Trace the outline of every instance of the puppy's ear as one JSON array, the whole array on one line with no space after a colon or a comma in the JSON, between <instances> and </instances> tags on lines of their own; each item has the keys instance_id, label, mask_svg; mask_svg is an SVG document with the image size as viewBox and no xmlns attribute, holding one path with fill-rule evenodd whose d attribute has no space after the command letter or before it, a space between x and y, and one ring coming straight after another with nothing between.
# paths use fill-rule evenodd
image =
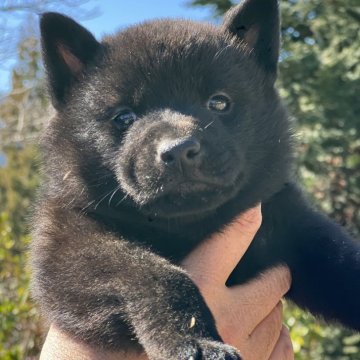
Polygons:
<instances>
[{"instance_id":1,"label":"puppy's ear","mask_svg":"<svg viewBox=\"0 0 360 360\"><path fill-rule=\"evenodd\" d=\"M279 7L277 0L243 0L240 4L229 10L225 16L223 26L231 33L236 36L251 49L253 50L259 64L263 67L273 80L275 80L277 71L277 64L279 55L280 33Z\"/></svg>"},{"instance_id":2,"label":"puppy's ear","mask_svg":"<svg viewBox=\"0 0 360 360\"><path fill-rule=\"evenodd\" d=\"M63 15L56 13L44 13L41 17L40 23L42 50L49 83L52 100L54 107L58 108L65 103L68 92L73 84L80 79L87 66L91 63L97 54L101 46L90 32L73 20Z\"/></svg>"}]
</instances>

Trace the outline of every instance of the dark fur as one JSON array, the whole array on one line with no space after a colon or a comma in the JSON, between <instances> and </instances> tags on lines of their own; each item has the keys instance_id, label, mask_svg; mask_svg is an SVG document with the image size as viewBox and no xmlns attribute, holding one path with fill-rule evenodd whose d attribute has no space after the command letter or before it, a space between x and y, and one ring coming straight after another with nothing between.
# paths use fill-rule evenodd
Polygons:
<instances>
[{"instance_id":1,"label":"dark fur","mask_svg":"<svg viewBox=\"0 0 360 360\"><path fill-rule=\"evenodd\" d=\"M151 359L222 359L239 358L233 349L222 344L213 319L198 290L186 273L176 265L194 246L214 232L219 231L238 214L261 201L263 205L263 223L253 243L229 280L229 285L246 281L265 269L280 263L286 263L292 271L293 284L288 296L301 306L329 320L339 321L349 327L360 331L360 248L337 225L312 209L292 179L292 137L289 119L274 87L279 38L277 1L249 0L229 13L222 27L179 20L164 20L145 23L128 29L99 43L84 29L68 18L52 13L43 15L41 25L44 55L53 103L58 111L46 130L42 141L45 179L36 212L32 249L33 293L48 318L73 335L97 345L115 349L143 346ZM201 145L201 149L185 168L165 164L159 156L169 149L174 149L180 140L191 138ZM139 118L124 131L117 129L111 120L120 106L130 106ZM209 97L218 92L228 94L233 105L227 114L217 114L205 107ZM191 317L196 317L196 325L190 329Z\"/></svg>"}]
</instances>

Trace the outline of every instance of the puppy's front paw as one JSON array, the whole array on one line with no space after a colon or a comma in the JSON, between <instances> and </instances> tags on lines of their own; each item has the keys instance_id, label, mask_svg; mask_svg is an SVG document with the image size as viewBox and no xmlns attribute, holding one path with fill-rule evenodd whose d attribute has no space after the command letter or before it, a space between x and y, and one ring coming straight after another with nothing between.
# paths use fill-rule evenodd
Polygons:
<instances>
[{"instance_id":1,"label":"puppy's front paw","mask_svg":"<svg viewBox=\"0 0 360 360\"><path fill-rule=\"evenodd\" d=\"M208 340L204 339L196 340L188 344L184 344L183 348L180 350L178 359L185 360L241 360L240 355L236 349L228 345L215 341Z\"/></svg>"}]
</instances>

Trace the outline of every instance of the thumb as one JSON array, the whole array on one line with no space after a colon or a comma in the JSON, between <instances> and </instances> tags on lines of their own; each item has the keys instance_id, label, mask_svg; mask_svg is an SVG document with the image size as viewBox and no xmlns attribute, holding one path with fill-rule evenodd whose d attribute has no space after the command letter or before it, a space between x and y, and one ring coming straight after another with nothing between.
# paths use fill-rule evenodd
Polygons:
<instances>
[{"instance_id":1,"label":"thumb","mask_svg":"<svg viewBox=\"0 0 360 360\"><path fill-rule=\"evenodd\" d=\"M236 218L220 232L212 235L210 238L203 242L197 247L183 260L182 265L188 271L195 281L216 283L223 285L248 248L261 224L261 208L260 204L254 208L248 210Z\"/></svg>"}]
</instances>

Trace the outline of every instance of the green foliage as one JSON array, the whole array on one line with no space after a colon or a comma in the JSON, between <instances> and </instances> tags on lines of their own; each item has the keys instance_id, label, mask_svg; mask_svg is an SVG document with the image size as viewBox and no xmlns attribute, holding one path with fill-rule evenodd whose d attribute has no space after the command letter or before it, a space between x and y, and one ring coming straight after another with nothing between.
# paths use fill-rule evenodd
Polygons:
<instances>
[{"instance_id":1,"label":"green foliage","mask_svg":"<svg viewBox=\"0 0 360 360\"><path fill-rule=\"evenodd\" d=\"M28 145L24 147L16 146L6 147L5 152L7 161L7 165L0 169L0 212L7 212L11 224L12 236L17 239L20 239L22 235L27 233L27 229L26 225L28 221L28 213L30 208L39 183L38 174L37 148L33 145Z\"/></svg>"},{"instance_id":2,"label":"green foliage","mask_svg":"<svg viewBox=\"0 0 360 360\"><path fill-rule=\"evenodd\" d=\"M193 0L193 1L189 3L193 6L206 6L211 5L217 15L221 15L233 5L233 2L230 0L218 0L214 1L202 0Z\"/></svg>"},{"instance_id":3,"label":"green foliage","mask_svg":"<svg viewBox=\"0 0 360 360\"><path fill-rule=\"evenodd\" d=\"M0 164L0 359L31 359L40 352L41 333L39 315L29 296L29 274L26 253L30 239L27 228L29 213L39 182L37 154L37 148L33 141L44 124L47 107L47 101L42 83L43 73L40 63L39 41L28 33L29 37L23 39L18 45L18 62L12 73L12 90L0 103L0 154L6 162Z\"/></svg>"},{"instance_id":4,"label":"green foliage","mask_svg":"<svg viewBox=\"0 0 360 360\"><path fill-rule=\"evenodd\" d=\"M289 329L295 353L295 360L358 360L360 344L360 334L355 334L352 331L333 326L327 326L316 321L312 315L304 311L293 305L287 304L285 307L285 323Z\"/></svg>"},{"instance_id":5,"label":"green foliage","mask_svg":"<svg viewBox=\"0 0 360 360\"><path fill-rule=\"evenodd\" d=\"M279 85L284 99L298 122L299 136L299 153L300 175L305 185L318 201L317 202L328 214L339 222L351 228L353 232L360 234L360 128L359 124L360 104L358 98L360 91L360 50L358 45L360 40L360 9L359 2L350 0L325 2L318 0L308 0L306 1L282 1L283 31L283 45L284 49L281 63Z\"/></svg>"},{"instance_id":6,"label":"green foliage","mask_svg":"<svg viewBox=\"0 0 360 360\"><path fill-rule=\"evenodd\" d=\"M43 332L41 328L39 315L29 296L29 270L27 266L27 250L30 239L28 226L30 210L36 193L39 181L38 154L37 143L39 132L48 120L50 115L48 100L45 94L44 77L37 29L38 18L30 20L23 24L20 40L16 40L15 33L12 28L13 23L5 20L12 16L19 16L19 10L22 14L49 10L53 5L57 10L64 9L80 12L82 17L91 15L89 11L77 7L89 0L30 0L10 0L0 5L0 37L3 41L0 46L0 57L13 56L13 48L17 48L16 64L11 72L12 88L7 96L0 98L0 360L34 359L39 355ZM36 30L30 24L36 21Z\"/></svg>"},{"instance_id":7,"label":"green foliage","mask_svg":"<svg viewBox=\"0 0 360 360\"><path fill-rule=\"evenodd\" d=\"M39 352L40 331L38 315L34 306L29 299L29 290L28 286L29 278L29 274L26 268L26 262L25 249L29 242L29 236L14 237L13 231L9 217L6 212L0 212L0 330L0 359L5 360L30 358L30 356Z\"/></svg>"}]
</instances>

